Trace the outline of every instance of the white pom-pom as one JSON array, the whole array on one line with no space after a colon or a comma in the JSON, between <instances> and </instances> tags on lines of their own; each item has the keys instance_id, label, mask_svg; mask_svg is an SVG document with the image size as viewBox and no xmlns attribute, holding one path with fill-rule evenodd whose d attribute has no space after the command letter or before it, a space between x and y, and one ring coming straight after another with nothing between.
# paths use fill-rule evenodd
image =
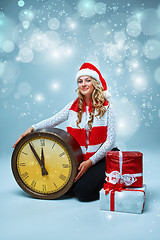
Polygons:
<instances>
[{"instance_id":1,"label":"white pom-pom","mask_svg":"<svg viewBox=\"0 0 160 240\"><path fill-rule=\"evenodd\" d=\"M111 95L109 91L107 90L105 91L103 91L103 93L105 97L106 101L107 100L111 98Z\"/></svg>"}]
</instances>

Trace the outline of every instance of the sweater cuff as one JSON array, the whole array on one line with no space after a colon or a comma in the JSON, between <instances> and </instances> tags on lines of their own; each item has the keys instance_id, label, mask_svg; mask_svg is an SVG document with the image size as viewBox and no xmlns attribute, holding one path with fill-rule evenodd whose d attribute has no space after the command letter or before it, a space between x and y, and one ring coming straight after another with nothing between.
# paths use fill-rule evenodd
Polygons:
<instances>
[{"instance_id":1,"label":"sweater cuff","mask_svg":"<svg viewBox=\"0 0 160 240\"><path fill-rule=\"evenodd\" d=\"M38 130L36 129L36 125L32 125L33 129L33 131L34 131Z\"/></svg>"},{"instance_id":2,"label":"sweater cuff","mask_svg":"<svg viewBox=\"0 0 160 240\"><path fill-rule=\"evenodd\" d=\"M95 165L96 162L91 158L93 157L88 158L91 160L93 166L94 165Z\"/></svg>"}]
</instances>

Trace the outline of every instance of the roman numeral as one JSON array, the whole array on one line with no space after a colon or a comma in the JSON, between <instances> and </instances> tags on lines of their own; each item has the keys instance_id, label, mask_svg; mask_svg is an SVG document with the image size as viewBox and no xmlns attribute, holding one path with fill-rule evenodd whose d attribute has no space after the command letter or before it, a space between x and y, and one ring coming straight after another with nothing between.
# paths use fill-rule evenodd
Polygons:
<instances>
[{"instance_id":1,"label":"roman numeral","mask_svg":"<svg viewBox=\"0 0 160 240\"><path fill-rule=\"evenodd\" d=\"M20 165L21 166L26 166L26 163L25 162L21 162Z\"/></svg>"},{"instance_id":2,"label":"roman numeral","mask_svg":"<svg viewBox=\"0 0 160 240\"><path fill-rule=\"evenodd\" d=\"M65 152L61 152L63 153L59 154L59 157L63 157L61 156L65 155Z\"/></svg>"},{"instance_id":3,"label":"roman numeral","mask_svg":"<svg viewBox=\"0 0 160 240\"><path fill-rule=\"evenodd\" d=\"M29 177L28 172L26 172L22 174L22 177L25 179Z\"/></svg>"},{"instance_id":4,"label":"roman numeral","mask_svg":"<svg viewBox=\"0 0 160 240\"><path fill-rule=\"evenodd\" d=\"M29 155L27 153L23 152L21 152L25 155Z\"/></svg>"},{"instance_id":5,"label":"roman numeral","mask_svg":"<svg viewBox=\"0 0 160 240\"><path fill-rule=\"evenodd\" d=\"M40 139L41 145L41 146L45 146L45 139Z\"/></svg>"},{"instance_id":6,"label":"roman numeral","mask_svg":"<svg viewBox=\"0 0 160 240\"><path fill-rule=\"evenodd\" d=\"M57 188L57 185L54 183L53 183L56 188Z\"/></svg>"},{"instance_id":7,"label":"roman numeral","mask_svg":"<svg viewBox=\"0 0 160 240\"><path fill-rule=\"evenodd\" d=\"M36 185L36 182L33 180L31 184L31 185L34 189Z\"/></svg>"},{"instance_id":8,"label":"roman numeral","mask_svg":"<svg viewBox=\"0 0 160 240\"><path fill-rule=\"evenodd\" d=\"M54 148L56 143L54 143L52 147L52 150Z\"/></svg>"},{"instance_id":9,"label":"roman numeral","mask_svg":"<svg viewBox=\"0 0 160 240\"><path fill-rule=\"evenodd\" d=\"M46 185L42 185L43 189L43 192L46 192Z\"/></svg>"},{"instance_id":10,"label":"roman numeral","mask_svg":"<svg viewBox=\"0 0 160 240\"><path fill-rule=\"evenodd\" d=\"M59 177L61 180L65 181L66 177L66 175L65 177L62 173Z\"/></svg>"},{"instance_id":11,"label":"roman numeral","mask_svg":"<svg viewBox=\"0 0 160 240\"><path fill-rule=\"evenodd\" d=\"M69 168L69 164L62 164L62 167L65 168Z\"/></svg>"}]
</instances>

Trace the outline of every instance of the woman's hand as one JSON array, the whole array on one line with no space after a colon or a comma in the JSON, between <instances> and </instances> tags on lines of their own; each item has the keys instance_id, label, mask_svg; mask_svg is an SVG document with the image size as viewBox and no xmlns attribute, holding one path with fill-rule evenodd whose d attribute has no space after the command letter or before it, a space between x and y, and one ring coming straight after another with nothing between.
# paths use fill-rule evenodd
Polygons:
<instances>
[{"instance_id":1,"label":"woman's hand","mask_svg":"<svg viewBox=\"0 0 160 240\"><path fill-rule=\"evenodd\" d=\"M14 149L15 147L20 140L28 134L32 132L33 132L34 128L33 130L33 127L28 128L22 135L21 135L13 146Z\"/></svg>"},{"instance_id":2,"label":"woman's hand","mask_svg":"<svg viewBox=\"0 0 160 240\"><path fill-rule=\"evenodd\" d=\"M86 173L88 169L92 166L92 162L89 158L88 160L82 162L79 166L79 169L78 167L79 172L76 177L75 179L75 183L84 173Z\"/></svg>"}]
</instances>

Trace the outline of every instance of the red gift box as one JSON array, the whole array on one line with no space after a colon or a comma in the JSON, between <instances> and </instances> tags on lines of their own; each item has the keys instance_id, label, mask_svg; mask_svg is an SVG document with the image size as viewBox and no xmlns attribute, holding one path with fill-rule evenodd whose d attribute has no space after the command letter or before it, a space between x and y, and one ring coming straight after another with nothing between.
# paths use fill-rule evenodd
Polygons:
<instances>
[{"instance_id":1,"label":"red gift box","mask_svg":"<svg viewBox=\"0 0 160 240\"><path fill-rule=\"evenodd\" d=\"M106 153L106 177L105 179L109 190L113 188L116 184L122 187L138 187L138 188L143 186L143 155L141 152L133 151L123 151L125 152L117 151L111 151Z\"/></svg>"}]
</instances>

